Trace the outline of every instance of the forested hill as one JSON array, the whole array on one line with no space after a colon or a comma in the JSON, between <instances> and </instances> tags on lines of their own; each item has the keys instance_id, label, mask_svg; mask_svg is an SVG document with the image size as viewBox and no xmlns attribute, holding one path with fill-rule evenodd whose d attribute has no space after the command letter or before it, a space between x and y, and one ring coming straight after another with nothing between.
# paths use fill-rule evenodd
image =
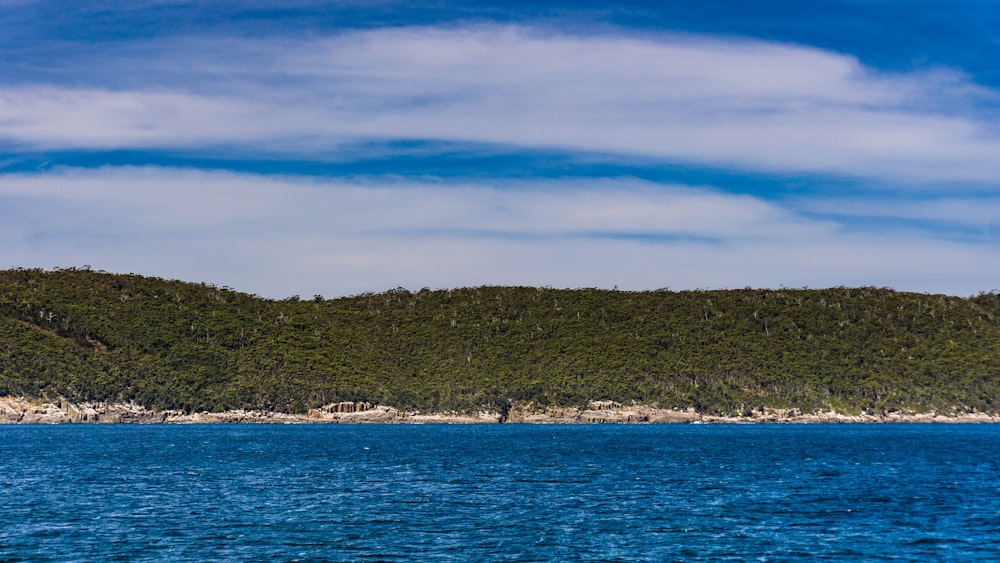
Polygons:
<instances>
[{"instance_id":1,"label":"forested hill","mask_svg":"<svg viewBox=\"0 0 1000 563\"><path fill-rule=\"evenodd\" d=\"M563 290L519 287L485 287L450 290L393 291L349 297L271 300L209 285L71 269L0 271L0 395L79 400L134 401L149 408L216 411L243 408L298 412L335 401L361 401L427 411L500 409L515 402L570 406L593 400L635 401L664 408L694 408L705 414L737 414L764 406L856 412L1000 411L1000 296L991 293L968 298L906 293L876 288L624 292L592 289Z\"/></svg>"}]
</instances>

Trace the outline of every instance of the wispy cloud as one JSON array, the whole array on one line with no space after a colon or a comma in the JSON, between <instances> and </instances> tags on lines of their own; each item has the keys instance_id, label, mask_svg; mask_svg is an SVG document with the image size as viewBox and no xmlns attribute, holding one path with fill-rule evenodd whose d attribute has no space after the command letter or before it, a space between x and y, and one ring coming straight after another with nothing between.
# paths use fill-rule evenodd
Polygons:
<instances>
[{"instance_id":1,"label":"wispy cloud","mask_svg":"<svg viewBox=\"0 0 1000 563\"><path fill-rule=\"evenodd\" d=\"M995 195L1000 172L1000 93L947 66L873 68L849 53L758 39L630 29L522 21L520 25L460 22L376 28L378 17L355 30L314 24L308 34L291 35L291 24L270 24L267 9L253 13L254 27L234 23L245 2L202 13L214 22L154 33L129 32L131 23L154 30L165 5L179 25L193 18L179 2L146 2L126 14L82 6L49 28L27 7L0 18L18 36L0 44L6 56L0 76L0 267L80 265L219 283L270 296L354 293L403 285L410 288L494 284L652 288L873 285L961 294L993 289L1000 273L1000 200ZM112 30L96 39L84 29L56 46L38 40L95 16ZM157 163L167 167L48 168L50 161L92 166L108 162ZM297 23L317 17L311 0L292 10ZM288 176L238 173L231 170L286 171ZM635 173L676 183L641 181L623 176Z\"/></svg>"},{"instance_id":2,"label":"wispy cloud","mask_svg":"<svg viewBox=\"0 0 1000 563\"><path fill-rule=\"evenodd\" d=\"M943 221L983 227L993 223L1000 223L1000 196L990 194L977 197L973 196L959 197L944 195L902 200L879 197L848 198L826 197L797 200L796 209L818 214L860 217L936 221Z\"/></svg>"},{"instance_id":3,"label":"wispy cloud","mask_svg":"<svg viewBox=\"0 0 1000 563\"><path fill-rule=\"evenodd\" d=\"M412 288L491 284L618 287L632 289L766 286L889 285L903 289L968 294L991 288L1000 273L1000 262L992 259L996 246L988 241L953 242L926 232L847 231L836 220L808 218L786 205L710 189L611 179L578 182L532 180L491 185L378 179L322 180L152 168L111 168L94 170L64 169L45 174L7 175L0 184L0 266L64 266L88 264L105 269L215 282L270 296L355 293L400 285Z\"/></svg>"},{"instance_id":4,"label":"wispy cloud","mask_svg":"<svg viewBox=\"0 0 1000 563\"><path fill-rule=\"evenodd\" d=\"M94 148L239 146L261 151L321 155L345 143L373 140L418 139L495 144L654 157L676 162L755 170L833 174L919 183L947 181L989 182L1000 176L1000 132L986 114L999 95L947 70L890 75L867 68L850 56L805 47L750 40L668 35L637 37L610 34L576 35L525 27L478 26L461 28L398 28L348 32L309 40L190 39L123 45L114 52L83 57L67 83L21 84L0 87L0 139L9 145L39 148Z\"/></svg>"}]
</instances>

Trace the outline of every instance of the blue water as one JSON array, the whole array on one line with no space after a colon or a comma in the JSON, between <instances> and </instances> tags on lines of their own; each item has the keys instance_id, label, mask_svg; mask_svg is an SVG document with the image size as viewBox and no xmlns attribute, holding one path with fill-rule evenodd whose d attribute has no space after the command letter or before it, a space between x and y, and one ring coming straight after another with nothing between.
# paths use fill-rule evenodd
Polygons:
<instances>
[{"instance_id":1,"label":"blue water","mask_svg":"<svg viewBox=\"0 0 1000 563\"><path fill-rule=\"evenodd\" d=\"M867 425L863 426L157 426L0 426L0 561L629 561L1000 560L1000 426Z\"/></svg>"}]
</instances>

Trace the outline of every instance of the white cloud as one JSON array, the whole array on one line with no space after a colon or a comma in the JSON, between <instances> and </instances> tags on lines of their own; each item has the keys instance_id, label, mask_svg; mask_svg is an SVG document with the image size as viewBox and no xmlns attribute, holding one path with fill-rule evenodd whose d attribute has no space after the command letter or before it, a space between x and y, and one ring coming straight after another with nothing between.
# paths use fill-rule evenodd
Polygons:
<instances>
[{"instance_id":1,"label":"white cloud","mask_svg":"<svg viewBox=\"0 0 1000 563\"><path fill-rule=\"evenodd\" d=\"M126 91L122 92L96 89L64 89L47 86L38 88L16 88L0 89L0 131L4 137L19 143L41 147L102 148L139 148L163 146L202 146L233 142L242 136L260 138L262 121L268 121L268 107L237 100L187 94Z\"/></svg>"},{"instance_id":2,"label":"white cloud","mask_svg":"<svg viewBox=\"0 0 1000 563\"><path fill-rule=\"evenodd\" d=\"M995 122L977 116L976 108L996 102L997 92L978 87L957 74L941 71L888 75L866 68L849 56L794 45L670 35L644 39L610 35L578 36L517 27L375 29L312 40L263 41L193 39L123 46L114 57L82 61L77 80L90 86L24 85L0 88L0 139L40 148L191 147L239 145L265 150L320 154L342 143L368 139L408 138L489 143L650 156L678 161L776 171L829 173L908 181L992 181L1000 176L1000 136Z\"/></svg>"},{"instance_id":3,"label":"white cloud","mask_svg":"<svg viewBox=\"0 0 1000 563\"><path fill-rule=\"evenodd\" d=\"M944 195L936 197L912 200L873 198L846 198L826 197L797 200L794 205L799 210L822 214L851 216L868 218L936 221L958 223L973 227L983 227L1000 222L1000 196L991 195L980 197L958 197Z\"/></svg>"},{"instance_id":4,"label":"white cloud","mask_svg":"<svg viewBox=\"0 0 1000 563\"><path fill-rule=\"evenodd\" d=\"M500 185L448 184L382 180L330 181L150 168L109 168L96 170L63 169L50 174L0 175L0 267L92 265L96 268L211 282L274 297L320 293L328 296L380 290L401 285L408 288L501 284L619 287L624 289L776 286L886 285L902 289L967 294L992 289L1000 275L995 245L944 241L927 232L902 236L889 232L849 233L833 222L810 220L779 203L702 188L652 184L629 180L594 180L588 183L524 181Z\"/></svg>"}]
</instances>

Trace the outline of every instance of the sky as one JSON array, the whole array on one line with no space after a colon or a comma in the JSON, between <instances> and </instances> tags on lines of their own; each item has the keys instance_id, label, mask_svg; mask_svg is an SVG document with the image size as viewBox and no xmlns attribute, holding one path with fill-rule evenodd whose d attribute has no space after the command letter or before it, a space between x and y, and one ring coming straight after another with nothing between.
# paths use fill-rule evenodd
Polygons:
<instances>
[{"instance_id":1,"label":"sky","mask_svg":"<svg viewBox=\"0 0 1000 563\"><path fill-rule=\"evenodd\" d=\"M415 290L491 285L618 288L624 290L872 286L965 296L1000 289L1000 6L994 1L763 0L415 2L365 1L0 0L0 267L76 267L210 283L272 298L350 295L399 287Z\"/></svg>"}]
</instances>

